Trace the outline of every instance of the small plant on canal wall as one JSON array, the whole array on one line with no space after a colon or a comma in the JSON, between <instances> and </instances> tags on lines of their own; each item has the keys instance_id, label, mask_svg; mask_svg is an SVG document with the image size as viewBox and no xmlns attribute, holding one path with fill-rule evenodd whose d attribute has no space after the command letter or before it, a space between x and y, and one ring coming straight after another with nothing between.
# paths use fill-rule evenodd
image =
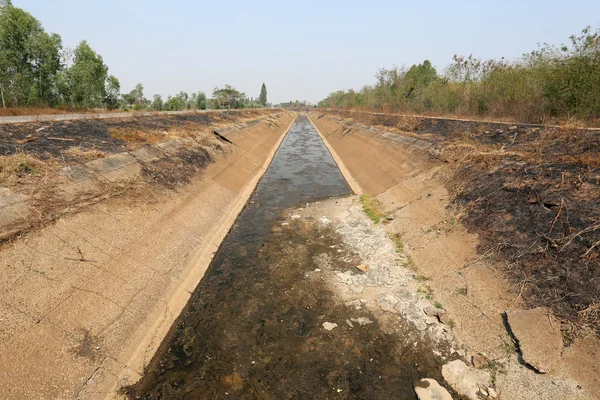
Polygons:
<instances>
[{"instance_id":1,"label":"small plant on canal wall","mask_svg":"<svg viewBox=\"0 0 600 400\"><path fill-rule=\"evenodd\" d=\"M396 252L399 254L403 254L404 250L404 244L402 240L401 236L399 233L395 233L391 235L391 239L392 239L394 243L396 248Z\"/></svg>"},{"instance_id":2,"label":"small plant on canal wall","mask_svg":"<svg viewBox=\"0 0 600 400\"><path fill-rule=\"evenodd\" d=\"M365 213L375 224L379 223L383 215L381 210L380 205L376 198L366 195L361 195L360 199L363 209Z\"/></svg>"}]
</instances>

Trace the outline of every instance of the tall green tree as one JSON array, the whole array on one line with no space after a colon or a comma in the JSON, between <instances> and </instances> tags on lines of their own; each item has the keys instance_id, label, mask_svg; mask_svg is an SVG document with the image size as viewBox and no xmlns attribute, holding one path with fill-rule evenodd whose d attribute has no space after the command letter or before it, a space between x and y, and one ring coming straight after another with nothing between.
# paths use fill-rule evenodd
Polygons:
<instances>
[{"instance_id":1,"label":"tall green tree","mask_svg":"<svg viewBox=\"0 0 600 400\"><path fill-rule=\"evenodd\" d=\"M144 90L142 83L138 83L135 88L134 88L130 94L133 96L136 104L141 104L145 101L144 96L143 90Z\"/></svg>"},{"instance_id":2,"label":"tall green tree","mask_svg":"<svg viewBox=\"0 0 600 400\"><path fill-rule=\"evenodd\" d=\"M109 110L116 109L119 107L120 93L120 84L117 78L112 75L107 78L106 83L106 92L104 102L106 106Z\"/></svg>"},{"instance_id":3,"label":"tall green tree","mask_svg":"<svg viewBox=\"0 0 600 400\"><path fill-rule=\"evenodd\" d=\"M56 99L55 80L57 74L61 67L60 56L62 49L62 42L60 36L55 34L50 35L45 32L40 22L27 12L14 6L8 1L2 1L0 5L0 92L4 106L12 106L16 107L46 104L52 106Z\"/></svg>"},{"instance_id":4,"label":"tall green tree","mask_svg":"<svg viewBox=\"0 0 600 400\"><path fill-rule=\"evenodd\" d=\"M263 83L261 89L260 95L258 101L262 106L266 106L267 102L267 91L265 83Z\"/></svg>"},{"instance_id":5,"label":"tall green tree","mask_svg":"<svg viewBox=\"0 0 600 400\"><path fill-rule=\"evenodd\" d=\"M70 88L70 100L72 105L79 108L91 108L101 106L106 93L105 83L107 78L108 68L104 63L101 56L96 53L88 44L86 41L82 41L75 50L75 57L73 63L67 74L68 81Z\"/></svg>"},{"instance_id":6,"label":"tall green tree","mask_svg":"<svg viewBox=\"0 0 600 400\"><path fill-rule=\"evenodd\" d=\"M197 109L201 110L205 110L207 107L207 101L205 92L199 91L196 98L196 105Z\"/></svg>"},{"instance_id":7,"label":"tall green tree","mask_svg":"<svg viewBox=\"0 0 600 400\"><path fill-rule=\"evenodd\" d=\"M153 98L154 99L152 103L152 109L156 110L157 111L162 111L163 109L164 104L162 98L159 94L155 94Z\"/></svg>"}]
</instances>

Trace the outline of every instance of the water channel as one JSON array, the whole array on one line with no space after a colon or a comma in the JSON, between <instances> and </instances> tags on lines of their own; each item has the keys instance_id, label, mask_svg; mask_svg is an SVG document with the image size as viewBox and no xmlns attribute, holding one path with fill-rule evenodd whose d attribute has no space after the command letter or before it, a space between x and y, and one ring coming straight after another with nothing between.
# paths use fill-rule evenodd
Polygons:
<instances>
[{"instance_id":1,"label":"water channel","mask_svg":"<svg viewBox=\"0 0 600 400\"><path fill-rule=\"evenodd\" d=\"M323 321L342 318L347 309L337 301L324 282L305 279L307 272L315 270L314 255L329 251L340 240L333 234L316 233L309 222L286 222L282 214L286 209L333 197L351 195L351 190L308 118L300 114L283 141L270 166L214 258L206 275L196 290L172 334L164 344L142 381L127 391L131 398L234 399L324 399L328 398L393 399L414 399L413 383L429 372L425 366L418 366L412 349L398 349L398 338L382 332L377 322L363 329L327 331L322 328Z\"/></svg>"}]
</instances>

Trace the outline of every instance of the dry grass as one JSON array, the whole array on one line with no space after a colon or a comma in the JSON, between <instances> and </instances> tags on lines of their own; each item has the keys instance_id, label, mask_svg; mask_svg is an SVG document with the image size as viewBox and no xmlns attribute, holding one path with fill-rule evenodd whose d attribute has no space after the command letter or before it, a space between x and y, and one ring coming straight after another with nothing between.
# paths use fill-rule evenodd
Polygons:
<instances>
[{"instance_id":1,"label":"dry grass","mask_svg":"<svg viewBox=\"0 0 600 400\"><path fill-rule=\"evenodd\" d=\"M589 305L586 309L579 312L579 317L580 321L584 324L588 324L592 326L596 326L600 325L600 303L594 303Z\"/></svg>"},{"instance_id":2,"label":"dry grass","mask_svg":"<svg viewBox=\"0 0 600 400\"><path fill-rule=\"evenodd\" d=\"M396 126L400 131L414 131L415 129L418 125L420 120L417 117L408 115L406 116L402 116L401 115L400 120Z\"/></svg>"},{"instance_id":3,"label":"dry grass","mask_svg":"<svg viewBox=\"0 0 600 400\"><path fill-rule=\"evenodd\" d=\"M214 121L209 125L192 123L188 123L178 126L174 126L170 127L165 130L153 129L143 129L132 127L126 127L110 128L109 133L113 138L122 140L128 143L135 143L154 144L166 141L175 138L189 138L200 139L210 136L212 131L222 125L230 125L231 121L225 121L228 123L221 123ZM220 120L218 117L213 120Z\"/></svg>"},{"instance_id":4,"label":"dry grass","mask_svg":"<svg viewBox=\"0 0 600 400\"><path fill-rule=\"evenodd\" d=\"M109 133L113 138L117 139L122 140L129 143L148 143L152 144L162 142L168 133L164 131L152 130L141 130L137 128L133 127L120 127L118 128L113 128L109 129Z\"/></svg>"},{"instance_id":5,"label":"dry grass","mask_svg":"<svg viewBox=\"0 0 600 400\"><path fill-rule=\"evenodd\" d=\"M69 156L69 158L77 159L79 163L84 163L90 161L92 161L96 159L105 157L106 155L105 153L99 150L95 149L84 150L79 146L75 146L67 149L64 152L65 155Z\"/></svg>"},{"instance_id":6,"label":"dry grass","mask_svg":"<svg viewBox=\"0 0 600 400\"><path fill-rule=\"evenodd\" d=\"M263 119L261 122L270 127L278 127L280 126L280 122L276 119L272 117L270 117Z\"/></svg>"},{"instance_id":7,"label":"dry grass","mask_svg":"<svg viewBox=\"0 0 600 400\"><path fill-rule=\"evenodd\" d=\"M46 162L25 153L18 153L8 156L4 156L0 157L0 184L7 186L15 183L22 178L29 176L34 176L47 171L50 165Z\"/></svg>"}]
</instances>

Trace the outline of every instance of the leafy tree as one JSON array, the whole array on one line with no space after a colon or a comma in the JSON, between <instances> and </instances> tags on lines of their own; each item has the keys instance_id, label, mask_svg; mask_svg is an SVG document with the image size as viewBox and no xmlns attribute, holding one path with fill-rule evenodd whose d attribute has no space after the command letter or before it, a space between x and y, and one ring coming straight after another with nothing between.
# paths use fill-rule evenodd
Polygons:
<instances>
[{"instance_id":1,"label":"leafy tree","mask_svg":"<svg viewBox=\"0 0 600 400\"><path fill-rule=\"evenodd\" d=\"M216 98L211 98L209 102L210 106L211 109L218 110L222 108L220 101Z\"/></svg>"},{"instance_id":2,"label":"leafy tree","mask_svg":"<svg viewBox=\"0 0 600 400\"><path fill-rule=\"evenodd\" d=\"M43 30L41 23L30 14L23 10L13 6L8 0L0 4L0 92L4 106L23 106L43 104L44 103L50 105L56 101L55 78L57 73L61 67L60 58L62 43L60 36L55 34L49 35Z\"/></svg>"},{"instance_id":3,"label":"leafy tree","mask_svg":"<svg viewBox=\"0 0 600 400\"><path fill-rule=\"evenodd\" d=\"M122 95L122 96L124 100L127 104L132 106L133 105L136 103L136 99L135 95L130 92L131 93L126 93Z\"/></svg>"},{"instance_id":4,"label":"leafy tree","mask_svg":"<svg viewBox=\"0 0 600 400\"><path fill-rule=\"evenodd\" d=\"M106 92L104 102L109 110L115 109L119 107L120 88L120 84L117 78L110 74L106 81Z\"/></svg>"},{"instance_id":5,"label":"leafy tree","mask_svg":"<svg viewBox=\"0 0 600 400\"><path fill-rule=\"evenodd\" d=\"M196 108L200 110L205 110L207 107L207 101L205 92L199 91L196 97Z\"/></svg>"},{"instance_id":6,"label":"leafy tree","mask_svg":"<svg viewBox=\"0 0 600 400\"><path fill-rule=\"evenodd\" d=\"M154 99L152 103L152 109L156 110L157 111L162 111L164 106L162 98L159 94L155 94L154 97Z\"/></svg>"},{"instance_id":7,"label":"leafy tree","mask_svg":"<svg viewBox=\"0 0 600 400\"><path fill-rule=\"evenodd\" d=\"M231 108L242 108L245 98L245 93L240 92L230 85L226 84L224 88L221 89L217 87L214 88L213 93L213 98L217 100L220 106L220 107Z\"/></svg>"},{"instance_id":8,"label":"leafy tree","mask_svg":"<svg viewBox=\"0 0 600 400\"><path fill-rule=\"evenodd\" d=\"M267 91L265 83L263 83L261 89L260 95L258 101L263 107L266 106L267 102Z\"/></svg>"},{"instance_id":9,"label":"leafy tree","mask_svg":"<svg viewBox=\"0 0 600 400\"><path fill-rule=\"evenodd\" d=\"M105 84L108 68L104 63L101 56L94 52L86 41L82 41L75 50L75 56L73 64L68 72L71 92L71 101L73 106L81 108L91 108L100 106L105 96Z\"/></svg>"},{"instance_id":10,"label":"leafy tree","mask_svg":"<svg viewBox=\"0 0 600 400\"><path fill-rule=\"evenodd\" d=\"M185 101L184 98L180 93L179 95L172 97L173 96L168 96L167 100L164 104L164 110L169 111L176 111L183 110L186 106L187 94L186 92Z\"/></svg>"},{"instance_id":11,"label":"leafy tree","mask_svg":"<svg viewBox=\"0 0 600 400\"><path fill-rule=\"evenodd\" d=\"M136 104L140 104L144 102L144 96L143 91L144 89L142 84L138 83L135 88L134 88L130 94L134 97L135 101Z\"/></svg>"}]
</instances>

